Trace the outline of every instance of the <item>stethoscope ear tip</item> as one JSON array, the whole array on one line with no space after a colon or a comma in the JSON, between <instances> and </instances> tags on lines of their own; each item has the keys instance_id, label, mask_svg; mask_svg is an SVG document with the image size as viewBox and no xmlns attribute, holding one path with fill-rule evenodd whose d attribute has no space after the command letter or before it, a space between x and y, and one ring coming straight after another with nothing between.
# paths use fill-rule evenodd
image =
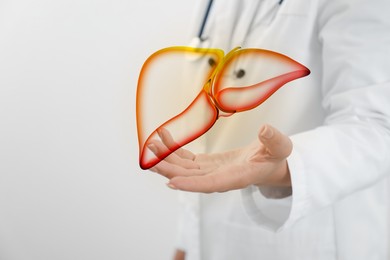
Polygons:
<instances>
[{"instance_id":1,"label":"stethoscope ear tip","mask_svg":"<svg viewBox=\"0 0 390 260\"><path fill-rule=\"evenodd\" d=\"M210 43L209 39L205 38L207 39L202 39L198 37L194 37L190 42L189 46L195 48L208 48L210 47Z\"/></svg>"},{"instance_id":2,"label":"stethoscope ear tip","mask_svg":"<svg viewBox=\"0 0 390 260\"><path fill-rule=\"evenodd\" d=\"M198 37L194 37L190 42L189 47L191 47L197 49L199 48L206 49L210 47L210 41L207 39L201 39ZM188 55L188 60L192 61L196 62L195 61L199 60L204 56L202 55Z\"/></svg>"}]
</instances>

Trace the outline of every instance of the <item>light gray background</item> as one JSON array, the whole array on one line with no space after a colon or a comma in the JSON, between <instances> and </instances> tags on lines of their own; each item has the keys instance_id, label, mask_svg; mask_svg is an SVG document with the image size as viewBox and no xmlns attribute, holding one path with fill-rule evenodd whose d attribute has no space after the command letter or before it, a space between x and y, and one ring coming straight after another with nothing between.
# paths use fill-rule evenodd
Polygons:
<instances>
[{"instance_id":1,"label":"light gray background","mask_svg":"<svg viewBox=\"0 0 390 260\"><path fill-rule=\"evenodd\" d=\"M134 1L128 0L0 0L0 259L12 260L109 259L169 259L172 255L178 211L177 194L166 187L164 178L148 172L141 171L138 166L138 149L135 120L135 98L137 77L144 60L153 52L161 48L173 45L184 45L194 30L195 18L201 9L197 1L159 0Z\"/></svg>"}]
</instances>

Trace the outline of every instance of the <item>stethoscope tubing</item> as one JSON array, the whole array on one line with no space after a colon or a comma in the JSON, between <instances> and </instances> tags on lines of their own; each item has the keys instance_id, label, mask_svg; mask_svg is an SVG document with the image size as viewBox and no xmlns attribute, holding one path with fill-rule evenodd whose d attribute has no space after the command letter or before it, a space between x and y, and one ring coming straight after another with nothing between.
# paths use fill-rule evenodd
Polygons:
<instances>
[{"instance_id":1,"label":"stethoscope tubing","mask_svg":"<svg viewBox=\"0 0 390 260\"><path fill-rule=\"evenodd\" d=\"M204 16L202 20L200 28L197 36L200 41L203 41L207 39L202 37L204 36L203 35L206 24L209 17L210 11L212 7L213 3L214 0L209 0ZM285 0L279 0L278 4L281 5L284 1Z\"/></svg>"},{"instance_id":2,"label":"stethoscope tubing","mask_svg":"<svg viewBox=\"0 0 390 260\"><path fill-rule=\"evenodd\" d=\"M203 38L203 33L208 19L209 15L213 2L213 0L209 0L204 16L202 21L200 29L198 34L198 38L202 41L206 39Z\"/></svg>"}]
</instances>

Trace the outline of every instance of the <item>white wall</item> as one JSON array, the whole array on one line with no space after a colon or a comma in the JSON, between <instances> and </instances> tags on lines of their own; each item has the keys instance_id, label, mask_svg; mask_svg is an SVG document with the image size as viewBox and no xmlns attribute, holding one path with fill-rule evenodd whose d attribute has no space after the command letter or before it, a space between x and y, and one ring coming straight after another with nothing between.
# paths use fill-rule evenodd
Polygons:
<instances>
[{"instance_id":1,"label":"white wall","mask_svg":"<svg viewBox=\"0 0 390 260\"><path fill-rule=\"evenodd\" d=\"M169 259L172 253L175 235L176 214L178 209L176 193L166 187L164 178L152 173L141 171L138 166L138 148L135 121L135 95L138 72L144 60L154 51L167 46L185 44L193 25L192 18L198 11L198 1L158 0L133 1L129 0L2 0L0 4L0 259L12 260L113 259Z\"/></svg>"}]
</instances>

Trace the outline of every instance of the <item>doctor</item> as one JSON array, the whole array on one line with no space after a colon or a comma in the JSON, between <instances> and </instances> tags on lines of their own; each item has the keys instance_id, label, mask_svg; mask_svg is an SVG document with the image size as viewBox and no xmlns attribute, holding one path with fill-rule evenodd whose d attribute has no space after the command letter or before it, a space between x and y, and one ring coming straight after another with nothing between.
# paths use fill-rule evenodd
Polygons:
<instances>
[{"instance_id":1,"label":"doctor","mask_svg":"<svg viewBox=\"0 0 390 260\"><path fill-rule=\"evenodd\" d=\"M213 5L200 43L227 51L237 46L268 49L288 55L308 67L313 72L310 76L297 80L282 88L261 106L248 112L236 114L225 120L221 118L207 134L184 149L180 149L152 169L168 179L170 188L184 191L182 198L183 204L176 259L233 260L239 259L296 260L381 260L390 259L390 19L388 15L390 1L386 0L262 0L216 0ZM156 153L172 140L168 132L160 131L163 143L157 143L151 148Z\"/></svg>"}]
</instances>

